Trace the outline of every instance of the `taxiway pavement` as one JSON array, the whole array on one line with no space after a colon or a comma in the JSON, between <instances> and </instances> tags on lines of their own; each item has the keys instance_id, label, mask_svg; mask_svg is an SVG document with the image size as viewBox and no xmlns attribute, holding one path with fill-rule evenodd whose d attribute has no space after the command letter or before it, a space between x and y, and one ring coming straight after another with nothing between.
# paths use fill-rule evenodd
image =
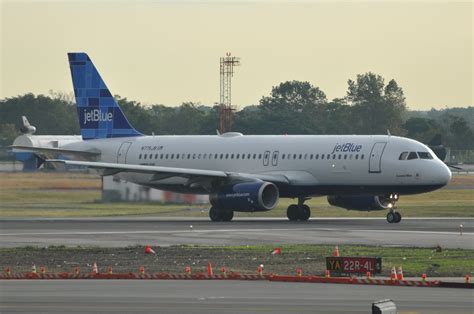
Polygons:
<instances>
[{"instance_id":1,"label":"taxiway pavement","mask_svg":"<svg viewBox=\"0 0 474 314\"><path fill-rule=\"evenodd\" d=\"M30 245L40 246L61 245L74 246L79 245L113 247L153 243L160 246L186 244L191 245L249 245L282 243L283 244L358 244L371 245L433 247L437 245L448 248L457 248L474 249L474 218L405 218L400 224L388 224L385 219L371 218L318 218L305 222L290 222L284 219L266 218L242 218L223 223L213 223L206 219L139 217L110 218L6 219L0 219L0 247L14 247ZM460 225L463 225L463 234L460 233Z\"/></svg>"}]
</instances>

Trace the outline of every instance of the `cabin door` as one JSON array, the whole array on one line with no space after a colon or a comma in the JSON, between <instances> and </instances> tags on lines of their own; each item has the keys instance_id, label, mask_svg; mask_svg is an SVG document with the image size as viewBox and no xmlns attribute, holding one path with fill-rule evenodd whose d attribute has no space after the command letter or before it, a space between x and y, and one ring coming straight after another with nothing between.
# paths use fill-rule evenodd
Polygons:
<instances>
[{"instance_id":1,"label":"cabin door","mask_svg":"<svg viewBox=\"0 0 474 314\"><path fill-rule=\"evenodd\" d=\"M382 155L384 150L387 143L385 142L378 142L373 145L369 160L369 173L381 173L381 165Z\"/></svg>"},{"instance_id":2,"label":"cabin door","mask_svg":"<svg viewBox=\"0 0 474 314\"><path fill-rule=\"evenodd\" d=\"M117 154L117 163L127 164L126 163L126 159L128 151L129 150L132 143L130 142L123 142L120 147Z\"/></svg>"}]
</instances>

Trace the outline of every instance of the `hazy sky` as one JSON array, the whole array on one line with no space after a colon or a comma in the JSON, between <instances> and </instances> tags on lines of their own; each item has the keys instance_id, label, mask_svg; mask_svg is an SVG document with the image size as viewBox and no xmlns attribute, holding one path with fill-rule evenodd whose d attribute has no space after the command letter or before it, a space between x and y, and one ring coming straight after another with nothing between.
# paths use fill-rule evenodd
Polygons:
<instances>
[{"instance_id":1,"label":"hazy sky","mask_svg":"<svg viewBox=\"0 0 474 314\"><path fill-rule=\"evenodd\" d=\"M178 105L185 101L199 101L205 105L219 101L219 58L229 51L241 58L242 66L236 70L233 82L233 103L239 107L258 103L261 97L270 93L272 87L285 80L303 80L321 88L330 99L345 96L349 77L354 79L357 74L372 71L383 76L387 80L394 78L404 90L410 109L423 109L473 105L473 2L436 1L284 1L19 1L1 0L1 71L0 98L15 96L28 92L48 94L49 90L71 93L72 89L66 53L70 51L83 51L89 54L112 93L148 104Z\"/></svg>"}]
</instances>

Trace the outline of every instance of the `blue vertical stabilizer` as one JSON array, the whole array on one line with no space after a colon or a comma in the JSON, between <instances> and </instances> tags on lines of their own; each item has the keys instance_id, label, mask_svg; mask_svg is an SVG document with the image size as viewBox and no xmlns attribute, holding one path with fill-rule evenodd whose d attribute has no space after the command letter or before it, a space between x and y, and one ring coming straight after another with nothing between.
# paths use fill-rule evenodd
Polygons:
<instances>
[{"instance_id":1,"label":"blue vertical stabilizer","mask_svg":"<svg viewBox=\"0 0 474 314\"><path fill-rule=\"evenodd\" d=\"M105 138L122 137L141 136L142 134L132 127L128 121L98 72L91 60L86 53L68 53L70 67L76 101L81 134L84 140Z\"/></svg>"}]
</instances>

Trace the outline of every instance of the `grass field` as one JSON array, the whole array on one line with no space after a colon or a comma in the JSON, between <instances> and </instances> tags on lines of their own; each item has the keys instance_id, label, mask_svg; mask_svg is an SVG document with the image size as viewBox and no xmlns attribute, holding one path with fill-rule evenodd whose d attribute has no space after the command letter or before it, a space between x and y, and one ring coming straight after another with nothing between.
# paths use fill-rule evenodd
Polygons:
<instances>
[{"instance_id":1,"label":"grass field","mask_svg":"<svg viewBox=\"0 0 474 314\"><path fill-rule=\"evenodd\" d=\"M75 217L98 216L144 215L206 217L208 205L184 205L153 203L101 203L101 181L99 176L79 173L40 173L0 173L0 217ZM406 217L474 217L474 176L461 175L455 177L447 188L424 194L408 196L402 196L397 204L399 211ZM349 211L328 205L325 196L306 201L312 210L312 217L382 217L386 216L386 211L366 212ZM253 214L236 213L236 216L286 217L286 207L295 200L287 199L281 199L277 208L269 212Z\"/></svg>"},{"instance_id":2,"label":"grass field","mask_svg":"<svg viewBox=\"0 0 474 314\"><path fill-rule=\"evenodd\" d=\"M227 270L245 273L255 273L258 265L263 264L265 273L294 274L296 268L300 266L305 274L323 274L326 267L325 257L332 255L333 246L327 245L281 245L282 252L279 256L270 254L276 246L270 245L260 246L187 246L153 247L158 252L156 256L144 255L142 246L117 248L79 247L51 247L45 248L31 247L0 249L0 267L12 266L14 272L29 271L32 263L45 266L48 272L72 271L74 267L78 266L85 272L91 268L92 261L97 261L100 270L104 272L107 265L114 265L114 272L125 272L136 271L140 266L144 266L147 272L164 272L182 273L186 265L190 265L194 272L206 270L207 262L211 261L216 270L225 265ZM341 256L382 257L382 275L388 276L392 267L402 266L405 276L419 277L422 273L426 273L429 277L440 276L451 276L460 277L474 272L474 250L452 249L438 251L434 248L407 248L351 245L339 246Z\"/></svg>"}]
</instances>

